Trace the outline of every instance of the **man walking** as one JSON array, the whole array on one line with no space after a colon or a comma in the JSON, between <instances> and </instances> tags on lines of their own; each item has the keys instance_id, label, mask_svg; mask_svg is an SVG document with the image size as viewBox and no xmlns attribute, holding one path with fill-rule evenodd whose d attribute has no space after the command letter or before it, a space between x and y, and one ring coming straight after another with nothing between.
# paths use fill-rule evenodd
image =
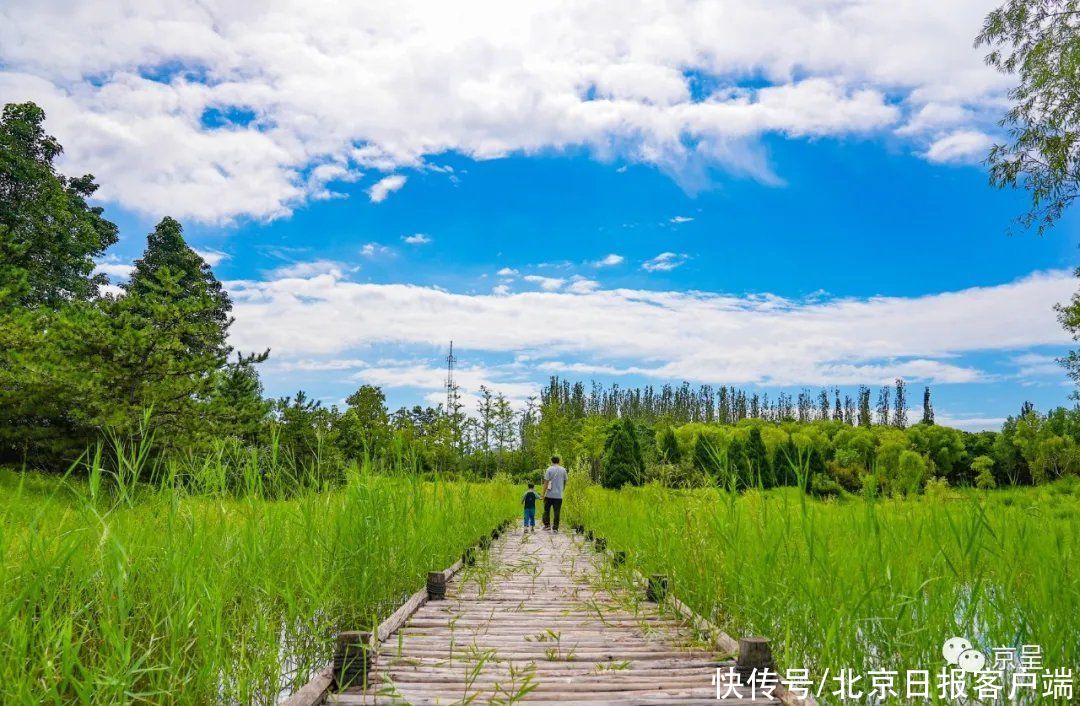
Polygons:
<instances>
[{"instance_id":1,"label":"man walking","mask_svg":"<svg viewBox=\"0 0 1080 706\"><path fill-rule=\"evenodd\" d=\"M551 456L551 465L544 474L544 506L542 522L545 530L550 529L557 533L559 528L563 494L567 478L567 470L560 465L560 458L556 456ZM554 513L553 525L550 520L552 509Z\"/></svg>"}]
</instances>

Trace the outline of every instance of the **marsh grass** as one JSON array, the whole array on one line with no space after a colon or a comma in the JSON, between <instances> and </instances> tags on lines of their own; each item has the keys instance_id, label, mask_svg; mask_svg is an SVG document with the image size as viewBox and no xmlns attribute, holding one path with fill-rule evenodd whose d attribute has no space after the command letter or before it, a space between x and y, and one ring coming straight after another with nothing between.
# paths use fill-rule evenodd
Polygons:
<instances>
[{"instance_id":1,"label":"marsh grass","mask_svg":"<svg viewBox=\"0 0 1080 706\"><path fill-rule=\"evenodd\" d=\"M421 587L427 570L452 564L466 546L516 511L516 489L502 484L424 482L408 477L382 477L353 466L333 489L317 492L318 483L298 484L267 473L257 459L194 459L157 466L150 485L138 449L92 453L84 461L90 469L77 480L0 471L0 704L114 703L274 703L329 661L335 631L370 628L395 609L403 596Z\"/></svg>"},{"instance_id":2,"label":"marsh grass","mask_svg":"<svg viewBox=\"0 0 1080 706\"><path fill-rule=\"evenodd\" d=\"M1041 644L1046 668L1076 668L1080 652L1080 579L1077 575L1077 521L1080 516L1080 484L1065 483L1035 488L992 491L958 490L940 498L916 497L905 499L857 498L842 502L812 500L795 488L737 494L719 488L680 492L653 486L610 491L584 484L578 476L566 493L568 516L607 538L612 547L628 551L627 569L670 575L674 594L734 636L754 634L770 636L781 668L809 667L816 674L845 667L865 674L869 669L940 669L942 641L954 635L966 636L988 653L995 647Z\"/></svg>"}]
</instances>

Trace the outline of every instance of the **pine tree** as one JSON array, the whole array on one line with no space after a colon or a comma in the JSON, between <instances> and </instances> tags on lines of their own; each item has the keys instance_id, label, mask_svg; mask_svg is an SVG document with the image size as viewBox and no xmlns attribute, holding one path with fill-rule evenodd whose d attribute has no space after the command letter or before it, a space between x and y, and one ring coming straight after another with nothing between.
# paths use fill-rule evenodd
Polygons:
<instances>
[{"instance_id":1,"label":"pine tree","mask_svg":"<svg viewBox=\"0 0 1080 706\"><path fill-rule=\"evenodd\" d=\"M151 421L158 441L167 446L183 446L212 431L214 420L210 412L217 378L215 374L226 362L225 330L215 318L220 303L204 289L183 287L180 274L165 268L136 292L116 298L107 298L94 305L71 305L49 334L47 371L52 383L64 388L71 403L70 418L81 427L93 429L113 429L126 435L137 432L145 412L152 411Z\"/></svg>"},{"instance_id":2,"label":"pine tree","mask_svg":"<svg viewBox=\"0 0 1080 706\"><path fill-rule=\"evenodd\" d=\"M727 451L727 463L728 477L724 482L733 484L737 488L749 488L755 484L755 479L753 479L746 447L740 439L734 438L729 445Z\"/></svg>"},{"instance_id":3,"label":"pine tree","mask_svg":"<svg viewBox=\"0 0 1080 706\"><path fill-rule=\"evenodd\" d=\"M644 476L644 465L635 431L629 418L625 417L612 423L609 432L602 464L601 482L604 487L617 489L627 484L640 484Z\"/></svg>"},{"instance_id":4,"label":"pine tree","mask_svg":"<svg viewBox=\"0 0 1080 706\"><path fill-rule=\"evenodd\" d=\"M188 341L189 345L203 348L206 352L225 349L225 334L232 321L230 315L231 301L207 263L185 241L181 224L170 217L164 217L147 237L147 246L142 258L136 260L129 282L122 285L129 295L135 295L135 301L154 292L160 292L158 285L166 273L172 274L177 290L173 295L176 299L205 298L211 305L200 308L199 316L206 335L201 339Z\"/></svg>"},{"instance_id":5,"label":"pine tree","mask_svg":"<svg viewBox=\"0 0 1080 706\"><path fill-rule=\"evenodd\" d=\"M934 412L931 400L931 391L929 386L924 387L923 406L923 414L922 423L928 425L934 425Z\"/></svg>"},{"instance_id":6,"label":"pine tree","mask_svg":"<svg viewBox=\"0 0 1080 706\"><path fill-rule=\"evenodd\" d=\"M261 354L237 355L236 360L214 373L214 383L211 391L209 416L214 420L214 431L215 435L234 436L249 444L254 443L259 439L271 407L271 402L263 398L263 388L255 365L265 361L269 354L268 350Z\"/></svg>"}]
</instances>

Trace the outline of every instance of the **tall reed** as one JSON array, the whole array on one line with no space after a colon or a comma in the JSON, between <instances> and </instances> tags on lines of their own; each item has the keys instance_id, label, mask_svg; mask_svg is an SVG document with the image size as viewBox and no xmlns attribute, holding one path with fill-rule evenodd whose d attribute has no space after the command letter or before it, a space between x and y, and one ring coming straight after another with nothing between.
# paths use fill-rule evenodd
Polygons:
<instances>
[{"instance_id":1,"label":"tall reed","mask_svg":"<svg viewBox=\"0 0 1080 706\"><path fill-rule=\"evenodd\" d=\"M228 465L221 459L195 459L156 466L154 487L139 482L138 449L91 454L86 480L66 480L0 471L0 704L116 703L273 703L329 660L333 632L371 626L392 612L407 594L419 588L428 569L446 567L473 541L516 510L516 490L501 484L422 482L408 476L385 478L353 466L334 489L318 493L304 485L285 494L267 486L283 482L259 463Z\"/></svg>"},{"instance_id":2,"label":"tall reed","mask_svg":"<svg viewBox=\"0 0 1080 706\"><path fill-rule=\"evenodd\" d=\"M808 668L818 675L848 667L864 674L870 669L939 669L943 664L941 650L945 638L964 635L987 652L998 646L1042 645L1046 667L1076 668L1080 662L1080 578L1077 574L1080 484L1064 483L1045 487L986 492L962 490L940 498L925 496L902 499L859 498L842 502L812 500L793 487L738 495L719 489L677 491L651 486L611 491L589 486L578 475L567 490L566 515L605 536L612 548L628 551L631 563L644 573L668 573L675 593L698 612L711 618L733 635L761 634L773 638L779 662L785 668Z\"/></svg>"}]
</instances>

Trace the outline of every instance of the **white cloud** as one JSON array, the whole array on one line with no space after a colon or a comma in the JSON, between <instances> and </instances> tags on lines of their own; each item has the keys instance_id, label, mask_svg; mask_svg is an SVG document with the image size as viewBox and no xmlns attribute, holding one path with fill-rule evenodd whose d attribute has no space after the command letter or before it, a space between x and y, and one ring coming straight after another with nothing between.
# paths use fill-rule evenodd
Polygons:
<instances>
[{"instance_id":1,"label":"white cloud","mask_svg":"<svg viewBox=\"0 0 1080 706\"><path fill-rule=\"evenodd\" d=\"M49 110L49 128L65 145L64 170L98 175L103 196L140 212L221 221L243 216L279 218L310 199L335 198L334 183L356 181L364 170L425 168L425 159L453 151L480 159L582 146L604 161L653 164L693 187L712 166L775 183L760 137L767 133L794 137L892 131L916 122L924 108L966 112L950 130L989 130L1009 81L985 65L970 41L994 3L984 0L779 1L669 0L621 4L617 14L596 0L464 5L421 0L374 0L360 4L332 0L210 4L187 0L141 3L10 0L0 10L0 95L6 100L33 99ZM905 137L918 152L927 149L921 129ZM692 91L693 75L706 77L708 96ZM745 76L759 76L770 85L748 88L739 85ZM390 192L372 188L374 202Z\"/></svg>"},{"instance_id":2,"label":"white cloud","mask_svg":"<svg viewBox=\"0 0 1080 706\"><path fill-rule=\"evenodd\" d=\"M1012 357L1011 361L1016 367L1016 376L1023 379L1027 378L1050 377L1061 379L1066 378L1066 372L1055 356L1032 353L1027 353Z\"/></svg>"},{"instance_id":3,"label":"white cloud","mask_svg":"<svg viewBox=\"0 0 1080 706\"><path fill-rule=\"evenodd\" d=\"M616 266L624 262L625 258L621 255L613 253L607 255L603 258L594 262L593 265L596 267L607 267Z\"/></svg>"},{"instance_id":4,"label":"white cloud","mask_svg":"<svg viewBox=\"0 0 1080 706\"><path fill-rule=\"evenodd\" d=\"M681 224L693 221L694 219L693 217L679 216L675 216L670 219L670 222L674 224Z\"/></svg>"},{"instance_id":5,"label":"white cloud","mask_svg":"<svg viewBox=\"0 0 1080 706\"><path fill-rule=\"evenodd\" d=\"M535 284L545 291L556 291L562 288L566 283L566 278L555 278L536 275L526 275L523 279L528 282Z\"/></svg>"},{"instance_id":6,"label":"white cloud","mask_svg":"<svg viewBox=\"0 0 1080 706\"><path fill-rule=\"evenodd\" d=\"M492 288L492 294L499 296L505 296L511 293L511 289L508 285L504 284L499 284Z\"/></svg>"},{"instance_id":7,"label":"white cloud","mask_svg":"<svg viewBox=\"0 0 1080 706\"><path fill-rule=\"evenodd\" d=\"M992 430L999 431L1007 418L1000 417L953 416L949 414L935 411L935 423L941 425L972 432ZM919 409L915 421L921 420L921 409Z\"/></svg>"},{"instance_id":8,"label":"white cloud","mask_svg":"<svg viewBox=\"0 0 1080 706\"><path fill-rule=\"evenodd\" d=\"M980 370L957 362L954 357L975 351L1024 351L1036 346L1068 343L1050 305L1071 297L1076 279L1067 270L1034 274L1012 283L915 297L793 300L771 295L748 296L618 289L579 294L553 291L476 295L456 294L429 287L348 282L331 275L228 283L237 320L232 330L232 344L242 350L272 348L276 359L338 358L378 344L438 346L453 338L463 349L555 359L573 356L573 363L648 371L654 378L739 384L798 385L886 382L899 375L926 382L974 382L986 377Z\"/></svg>"},{"instance_id":9,"label":"white cloud","mask_svg":"<svg viewBox=\"0 0 1080 706\"><path fill-rule=\"evenodd\" d=\"M347 272L354 272L359 268L354 266L351 267L335 261L321 259L319 260L292 263L275 268L268 273L271 278L280 280L317 278L321 276L327 276L333 280L342 279Z\"/></svg>"},{"instance_id":10,"label":"white cloud","mask_svg":"<svg viewBox=\"0 0 1080 706\"><path fill-rule=\"evenodd\" d=\"M432 242L431 238L425 234L421 233L418 233L406 236L402 236L402 240L407 244L418 245L428 244Z\"/></svg>"},{"instance_id":11,"label":"white cloud","mask_svg":"<svg viewBox=\"0 0 1080 706\"><path fill-rule=\"evenodd\" d=\"M391 175L383 178L371 186L368 190L370 201L374 203L381 203L392 193L402 188L407 181L407 177L403 175Z\"/></svg>"},{"instance_id":12,"label":"white cloud","mask_svg":"<svg viewBox=\"0 0 1080 706\"><path fill-rule=\"evenodd\" d=\"M365 257L371 258L384 255L389 255L393 253L392 249L377 242L370 242L363 245L360 250L360 254Z\"/></svg>"},{"instance_id":13,"label":"white cloud","mask_svg":"<svg viewBox=\"0 0 1080 706\"><path fill-rule=\"evenodd\" d=\"M224 252L213 250L209 250L193 249L206 263L212 267L216 267L221 262L230 258L230 255Z\"/></svg>"},{"instance_id":14,"label":"white cloud","mask_svg":"<svg viewBox=\"0 0 1080 706\"><path fill-rule=\"evenodd\" d=\"M95 274L104 274L112 278L125 279L129 278L134 268L134 264L121 262L114 256L107 256L104 260L96 264L94 271Z\"/></svg>"},{"instance_id":15,"label":"white cloud","mask_svg":"<svg viewBox=\"0 0 1080 706\"><path fill-rule=\"evenodd\" d=\"M507 278L511 278L515 277L519 274L518 270L508 267L504 267L497 271L497 276Z\"/></svg>"},{"instance_id":16,"label":"white cloud","mask_svg":"<svg viewBox=\"0 0 1080 706\"><path fill-rule=\"evenodd\" d=\"M583 294L593 292L600 288L600 282L589 279L579 275L575 275L571 279L569 286L567 286L566 291L577 294Z\"/></svg>"},{"instance_id":17,"label":"white cloud","mask_svg":"<svg viewBox=\"0 0 1080 706\"><path fill-rule=\"evenodd\" d=\"M924 155L927 160L937 163L954 163L977 162L985 159L989 149L993 144L993 138L979 131L963 130L949 134L934 141L929 147Z\"/></svg>"},{"instance_id":18,"label":"white cloud","mask_svg":"<svg viewBox=\"0 0 1080 706\"><path fill-rule=\"evenodd\" d=\"M664 272L673 270L682 265L686 262L687 258L685 254L669 252L664 252L642 263L642 269L651 272Z\"/></svg>"}]
</instances>

